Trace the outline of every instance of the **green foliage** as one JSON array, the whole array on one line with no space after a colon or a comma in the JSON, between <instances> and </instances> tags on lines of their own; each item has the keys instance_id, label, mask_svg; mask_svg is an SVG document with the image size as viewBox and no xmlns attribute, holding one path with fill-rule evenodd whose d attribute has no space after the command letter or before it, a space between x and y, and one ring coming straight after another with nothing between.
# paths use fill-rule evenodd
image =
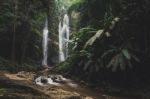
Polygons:
<instances>
[{"instance_id":1,"label":"green foliage","mask_svg":"<svg viewBox=\"0 0 150 99\"><path fill-rule=\"evenodd\" d=\"M8 60L4 59L1 57L0 58L0 70L8 70L9 68L9 70L13 69L13 67L9 62Z\"/></svg>"},{"instance_id":2,"label":"green foliage","mask_svg":"<svg viewBox=\"0 0 150 99\"><path fill-rule=\"evenodd\" d=\"M3 59L5 58L0 57L0 70L5 71L13 72L24 71L34 71L38 68L37 67L34 60L30 59L27 60L26 63L20 64L22 65L18 64L12 64L9 60Z\"/></svg>"},{"instance_id":3,"label":"green foliage","mask_svg":"<svg viewBox=\"0 0 150 99\"><path fill-rule=\"evenodd\" d=\"M85 3L81 3L74 5L72 5L69 11L75 11L80 13L79 24L75 24L81 28L72 35L73 42L71 46L71 54L75 54L76 58L71 58L74 60L69 61L65 61L69 68L68 71L73 69L76 73L74 74L82 73L82 76L89 78L94 79L95 75L99 75L104 74L111 77L110 72L113 74L117 74L118 72L127 73L130 71L135 71L140 68L148 68L148 63L143 60L149 60L149 51L150 47L148 45L150 42L149 38L150 36L146 33L149 33L149 27L148 29L149 21L148 15L150 17L149 11L150 13L149 7L147 7L148 3L142 0L136 1L114 0L116 1L106 0L87 0L83 2ZM141 64L146 66L145 67L141 66ZM102 7L101 11L98 10ZM62 66L65 67L65 64ZM71 72L72 74L75 72Z\"/></svg>"},{"instance_id":4,"label":"green foliage","mask_svg":"<svg viewBox=\"0 0 150 99\"><path fill-rule=\"evenodd\" d=\"M62 0L58 0L56 1L59 5L59 6L63 8L62 5L64 6L66 10L72 6L72 5L77 4L78 4L84 1L85 0L64 0L66 1Z\"/></svg>"},{"instance_id":5,"label":"green foliage","mask_svg":"<svg viewBox=\"0 0 150 99\"><path fill-rule=\"evenodd\" d=\"M128 65L130 69L131 68L133 67L132 62L132 60L134 60L138 62L140 62L138 58L132 53L130 53L128 49L125 48L121 49L113 48L115 49L111 49L107 51L103 54L101 58L104 59L108 59L108 57L111 57L110 60L109 60L107 65L106 66L107 68L111 68L112 66L112 70L114 73L117 69L118 68L120 67L121 70L125 70ZM136 57L131 57L134 56Z\"/></svg>"},{"instance_id":6,"label":"green foliage","mask_svg":"<svg viewBox=\"0 0 150 99\"><path fill-rule=\"evenodd\" d=\"M97 40L95 39L100 38L104 31L105 30L98 30L95 35L90 38L86 43L84 47L85 49L89 44L90 46L93 45L93 43Z\"/></svg>"},{"instance_id":7,"label":"green foliage","mask_svg":"<svg viewBox=\"0 0 150 99\"><path fill-rule=\"evenodd\" d=\"M64 73L74 71L73 69L76 68L73 66L77 66L78 60L79 56L80 57L78 53L75 53L73 54L66 59L66 61L62 62L59 64L58 63L58 67L57 65L55 70L57 71L66 72ZM76 62L75 63L75 61L76 61Z\"/></svg>"},{"instance_id":8,"label":"green foliage","mask_svg":"<svg viewBox=\"0 0 150 99\"><path fill-rule=\"evenodd\" d=\"M93 35L94 35L95 31L95 29L88 27L80 29L80 31L75 33L74 32L72 36L74 37L72 39L73 41L71 45L73 48L74 49L78 49L79 50L83 49L83 46L88 39Z\"/></svg>"},{"instance_id":9,"label":"green foliage","mask_svg":"<svg viewBox=\"0 0 150 99\"><path fill-rule=\"evenodd\" d=\"M44 24L45 17L48 16L49 24L50 36L51 38L57 30L56 28L57 26L54 27L55 22L53 21L52 23L53 16L50 18L49 17L51 15L54 15L55 6L53 0L48 1L46 0L41 1L31 0L21 0L23 1L15 0L2 0L0 4L0 29L0 47L1 45L0 56L1 56L9 60L11 59L11 58L12 51L15 57L15 62L20 63L24 63L28 58L32 58L32 59L37 61L41 60L42 54L41 42L42 40L42 31ZM55 41L57 40L56 36L53 40ZM56 54L56 49L55 52Z\"/></svg>"}]
</instances>

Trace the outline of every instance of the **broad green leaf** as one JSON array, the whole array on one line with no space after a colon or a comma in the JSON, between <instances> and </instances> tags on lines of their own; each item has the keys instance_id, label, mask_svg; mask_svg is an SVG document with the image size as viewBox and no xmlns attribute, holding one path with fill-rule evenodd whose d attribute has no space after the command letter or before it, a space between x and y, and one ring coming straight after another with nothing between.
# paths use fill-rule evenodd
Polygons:
<instances>
[{"instance_id":1,"label":"broad green leaf","mask_svg":"<svg viewBox=\"0 0 150 99\"><path fill-rule=\"evenodd\" d=\"M106 67L109 68L111 67L115 60L113 59L116 57L113 57L110 61Z\"/></svg>"},{"instance_id":2,"label":"broad green leaf","mask_svg":"<svg viewBox=\"0 0 150 99\"><path fill-rule=\"evenodd\" d=\"M123 49L122 52L125 57L129 60L131 59L131 56L127 49Z\"/></svg>"},{"instance_id":3,"label":"broad green leaf","mask_svg":"<svg viewBox=\"0 0 150 99\"><path fill-rule=\"evenodd\" d=\"M136 56L132 54L131 56L135 61L140 62L140 59Z\"/></svg>"},{"instance_id":4,"label":"broad green leaf","mask_svg":"<svg viewBox=\"0 0 150 99\"><path fill-rule=\"evenodd\" d=\"M104 30L98 30L95 35L90 38L86 43L84 46L85 49L89 44L91 46L95 41L97 38L101 37L102 33L103 35Z\"/></svg>"},{"instance_id":5,"label":"broad green leaf","mask_svg":"<svg viewBox=\"0 0 150 99\"><path fill-rule=\"evenodd\" d=\"M125 61L125 59L123 55L124 54L120 54L119 61L120 68L121 70L125 70L126 66Z\"/></svg>"},{"instance_id":6,"label":"broad green leaf","mask_svg":"<svg viewBox=\"0 0 150 99\"><path fill-rule=\"evenodd\" d=\"M83 70L86 71L90 66L92 62L90 59L84 66Z\"/></svg>"},{"instance_id":7,"label":"broad green leaf","mask_svg":"<svg viewBox=\"0 0 150 99\"><path fill-rule=\"evenodd\" d=\"M104 34L108 37L110 37L112 35L108 32L107 32Z\"/></svg>"},{"instance_id":8,"label":"broad green leaf","mask_svg":"<svg viewBox=\"0 0 150 99\"><path fill-rule=\"evenodd\" d=\"M111 49L105 52L104 53L101 57L102 58L103 58L109 54L113 52L117 51L117 49Z\"/></svg>"},{"instance_id":9,"label":"broad green leaf","mask_svg":"<svg viewBox=\"0 0 150 99\"><path fill-rule=\"evenodd\" d=\"M112 64L113 68L112 66L112 71L115 72L116 72L117 68L119 65L119 60L120 56L119 58L120 54L117 54L114 59L114 62Z\"/></svg>"}]
</instances>

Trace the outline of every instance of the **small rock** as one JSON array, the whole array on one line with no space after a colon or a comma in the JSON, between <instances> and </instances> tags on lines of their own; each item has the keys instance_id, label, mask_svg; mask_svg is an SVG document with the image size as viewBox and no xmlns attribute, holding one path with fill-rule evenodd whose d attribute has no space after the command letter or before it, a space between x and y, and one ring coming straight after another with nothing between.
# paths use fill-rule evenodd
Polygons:
<instances>
[{"instance_id":1,"label":"small rock","mask_svg":"<svg viewBox=\"0 0 150 99\"><path fill-rule=\"evenodd\" d=\"M91 97L86 97L83 99L94 99Z\"/></svg>"}]
</instances>

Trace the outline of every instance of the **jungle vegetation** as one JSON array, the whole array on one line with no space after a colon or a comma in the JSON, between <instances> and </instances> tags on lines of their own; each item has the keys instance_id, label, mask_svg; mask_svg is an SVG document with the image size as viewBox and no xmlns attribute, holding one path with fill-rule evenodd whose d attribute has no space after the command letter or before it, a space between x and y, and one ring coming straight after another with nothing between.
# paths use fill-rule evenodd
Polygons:
<instances>
[{"instance_id":1,"label":"jungle vegetation","mask_svg":"<svg viewBox=\"0 0 150 99\"><path fill-rule=\"evenodd\" d=\"M45 16L48 16L49 34L49 51L48 60L50 65L53 66L55 65L56 72L60 72L93 83L110 82L117 85L120 84L120 85L125 84L122 82L126 82L125 85L128 86L149 83L150 81L149 77L150 63L150 33L149 35L150 27L150 1L148 0L66 0L66 2L63 0L57 0L59 3L54 0L1 0L0 3L0 70L8 70L10 71L14 69L14 71L27 69L34 70L36 67L41 65L42 53L42 47L41 43L42 39L42 32ZM56 60L58 60L58 26L60 19L62 10L60 8L61 3L65 6L68 13L70 17L70 27L71 33L70 38L73 41L69 43L69 57L63 62L58 64Z\"/></svg>"}]
</instances>

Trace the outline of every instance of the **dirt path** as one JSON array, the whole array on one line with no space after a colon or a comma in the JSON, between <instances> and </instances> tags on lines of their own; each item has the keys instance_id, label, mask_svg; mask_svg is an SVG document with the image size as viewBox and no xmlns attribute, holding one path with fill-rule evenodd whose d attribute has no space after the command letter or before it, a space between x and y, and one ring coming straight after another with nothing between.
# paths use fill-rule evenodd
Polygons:
<instances>
[{"instance_id":1,"label":"dirt path","mask_svg":"<svg viewBox=\"0 0 150 99\"><path fill-rule=\"evenodd\" d=\"M96 91L87 87L79 86L80 85L73 86L75 85L70 85L64 84L60 86L51 86L53 85L45 86L39 86L35 84L33 79L35 75L34 73L24 72L16 73L18 74L13 74L5 72L1 72L0 75L0 99L136 99L138 98L125 97L121 97L111 96L105 95L101 92Z\"/></svg>"}]
</instances>

